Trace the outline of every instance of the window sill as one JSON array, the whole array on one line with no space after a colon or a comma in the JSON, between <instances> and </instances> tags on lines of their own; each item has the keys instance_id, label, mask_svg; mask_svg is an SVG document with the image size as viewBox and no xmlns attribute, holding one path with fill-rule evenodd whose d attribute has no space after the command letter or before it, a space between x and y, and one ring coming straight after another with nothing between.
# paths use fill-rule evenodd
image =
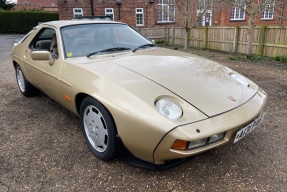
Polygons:
<instances>
[{"instance_id":1,"label":"window sill","mask_svg":"<svg viewBox=\"0 0 287 192\"><path fill-rule=\"evenodd\" d=\"M244 19L230 19L231 22L244 22L246 20Z\"/></svg>"},{"instance_id":2,"label":"window sill","mask_svg":"<svg viewBox=\"0 0 287 192\"><path fill-rule=\"evenodd\" d=\"M175 21L157 21L157 24L170 24L175 23Z\"/></svg>"},{"instance_id":3,"label":"window sill","mask_svg":"<svg viewBox=\"0 0 287 192\"><path fill-rule=\"evenodd\" d=\"M264 21L271 21L269 20L273 21L272 20L274 21L274 18L262 18L259 20Z\"/></svg>"}]
</instances>

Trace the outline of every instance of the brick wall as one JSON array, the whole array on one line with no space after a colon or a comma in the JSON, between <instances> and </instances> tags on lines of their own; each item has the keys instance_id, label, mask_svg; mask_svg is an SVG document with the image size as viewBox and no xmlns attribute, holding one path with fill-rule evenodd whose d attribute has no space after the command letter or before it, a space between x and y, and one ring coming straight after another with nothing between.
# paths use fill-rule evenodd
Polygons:
<instances>
[{"instance_id":1,"label":"brick wall","mask_svg":"<svg viewBox=\"0 0 287 192\"><path fill-rule=\"evenodd\" d=\"M216 25L223 26L247 26L248 24L248 19L249 17L246 13L245 15L245 19L243 20L231 20L231 16L232 8L231 6L227 6L225 7L224 7L220 10L215 11L214 9L213 13L212 26ZM279 21L279 15L282 15L282 13L278 11L275 10L274 18L272 19L261 19L261 15L257 15L255 25L277 25L281 24L286 25L287 24L287 20L283 20L283 22L281 23ZM287 17L287 6L284 10L283 8L283 15L286 15Z\"/></svg>"},{"instance_id":2,"label":"brick wall","mask_svg":"<svg viewBox=\"0 0 287 192\"><path fill-rule=\"evenodd\" d=\"M144 8L144 27L156 27L177 26L182 27L182 20L179 14L180 14L178 10L176 12L176 21L173 23L157 23L157 11L156 0L152 3L149 3L149 0L122 0L122 4L120 9L121 17L121 21L127 23L132 26L136 26L136 17L135 8ZM90 0L58 0L59 19L64 20L70 20L73 16L73 8L83 8L83 12L84 16L91 16L91 7ZM245 16L245 20L239 21L231 21L231 7L223 7L218 10L213 10L212 26L216 25L223 26L246 26L248 19L248 15ZM113 8L114 12L114 20L119 21L119 16L118 7L116 4L116 0L93 0L93 5L94 15L98 15L103 16L105 13L105 8ZM279 25L278 16L271 20L260 20L260 16L257 19L256 25ZM285 8L285 15L287 15L287 8ZM281 24L287 24L287 20L286 20ZM190 19L193 19L197 16L195 16Z\"/></svg>"},{"instance_id":3,"label":"brick wall","mask_svg":"<svg viewBox=\"0 0 287 192\"><path fill-rule=\"evenodd\" d=\"M137 25L136 24L136 17L135 8L144 8L144 27L165 26L176 26L180 25L176 22L173 23L157 24L157 19L156 0L152 3L149 3L149 0L122 0L122 4L120 10L121 17L121 21L133 26ZM59 18L62 20L70 20L73 16L73 8L83 8L83 16L91 16L91 7L90 0L62 0L58 2ZM114 8L114 20L117 21L119 20L119 14L118 7L116 4L116 0L93 0L94 15L98 15L103 16L105 13L105 8Z\"/></svg>"}]
</instances>

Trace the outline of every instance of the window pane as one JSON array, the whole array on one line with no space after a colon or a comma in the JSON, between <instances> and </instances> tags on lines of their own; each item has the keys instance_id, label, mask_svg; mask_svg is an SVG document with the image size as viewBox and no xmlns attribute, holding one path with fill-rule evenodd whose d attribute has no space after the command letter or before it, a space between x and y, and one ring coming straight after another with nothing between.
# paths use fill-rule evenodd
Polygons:
<instances>
[{"instance_id":1,"label":"window pane","mask_svg":"<svg viewBox=\"0 0 287 192\"><path fill-rule=\"evenodd\" d=\"M235 0L235 5L232 9L231 14L231 20L244 20L245 18L245 12L244 10L246 6L245 5L243 1L241 0Z\"/></svg>"},{"instance_id":2,"label":"window pane","mask_svg":"<svg viewBox=\"0 0 287 192\"><path fill-rule=\"evenodd\" d=\"M73 8L73 14L75 18L78 17L84 16L83 15L83 9L81 8Z\"/></svg>"},{"instance_id":3,"label":"window pane","mask_svg":"<svg viewBox=\"0 0 287 192\"><path fill-rule=\"evenodd\" d=\"M136 25L139 26L143 26L144 24L144 14L143 16L144 12L143 14L143 8L136 8Z\"/></svg>"},{"instance_id":4,"label":"window pane","mask_svg":"<svg viewBox=\"0 0 287 192\"><path fill-rule=\"evenodd\" d=\"M271 1L263 0L263 10L261 14L261 18L264 19L273 19L274 15L274 7L275 1Z\"/></svg>"},{"instance_id":5,"label":"window pane","mask_svg":"<svg viewBox=\"0 0 287 192\"><path fill-rule=\"evenodd\" d=\"M113 21L114 19L114 12L113 8L105 8L105 16L110 16Z\"/></svg>"},{"instance_id":6,"label":"window pane","mask_svg":"<svg viewBox=\"0 0 287 192\"><path fill-rule=\"evenodd\" d=\"M157 3L157 21L160 22L174 22L175 20L175 1L173 0L158 0Z\"/></svg>"}]
</instances>

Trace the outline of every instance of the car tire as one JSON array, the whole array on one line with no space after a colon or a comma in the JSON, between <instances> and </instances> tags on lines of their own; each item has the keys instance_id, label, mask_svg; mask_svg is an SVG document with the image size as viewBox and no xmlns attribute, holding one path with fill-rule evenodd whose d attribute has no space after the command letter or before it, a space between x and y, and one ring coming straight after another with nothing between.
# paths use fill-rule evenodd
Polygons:
<instances>
[{"instance_id":1,"label":"car tire","mask_svg":"<svg viewBox=\"0 0 287 192\"><path fill-rule=\"evenodd\" d=\"M90 150L94 155L100 159L107 161L111 160L115 157L116 153L116 127L113 119L111 115L107 109L98 101L91 97L86 97L82 102L80 108L80 123L83 134L86 142Z\"/></svg>"},{"instance_id":2,"label":"car tire","mask_svg":"<svg viewBox=\"0 0 287 192\"><path fill-rule=\"evenodd\" d=\"M28 82L23 73L22 70L18 64L17 63L15 67L16 77L17 83L20 90L20 91L24 96L29 97L33 96L39 93L39 90L32 85L32 84Z\"/></svg>"}]
</instances>

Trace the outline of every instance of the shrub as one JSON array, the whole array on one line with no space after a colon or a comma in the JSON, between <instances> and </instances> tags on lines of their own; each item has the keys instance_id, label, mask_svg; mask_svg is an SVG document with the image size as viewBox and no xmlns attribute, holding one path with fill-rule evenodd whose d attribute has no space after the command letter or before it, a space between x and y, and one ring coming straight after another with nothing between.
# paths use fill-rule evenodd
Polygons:
<instances>
[{"instance_id":1,"label":"shrub","mask_svg":"<svg viewBox=\"0 0 287 192\"><path fill-rule=\"evenodd\" d=\"M31 30L31 29L39 24L39 22L45 22L49 21L58 20L59 16L57 12L53 12L35 11L0 11L0 33L14 33L25 34Z\"/></svg>"},{"instance_id":2,"label":"shrub","mask_svg":"<svg viewBox=\"0 0 287 192\"><path fill-rule=\"evenodd\" d=\"M254 60L260 60L264 59L264 57L256 55L249 55L248 54L247 59Z\"/></svg>"},{"instance_id":3,"label":"shrub","mask_svg":"<svg viewBox=\"0 0 287 192\"><path fill-rule=\"evenodd\" d=\"M161 40L154 42L158 45L164 44L166 42L162 40Z\"/></svg>"},{"instance_id":4,"label":"shrub","mask_svg":"<svg viewBox=\"0 0 287 192\"><path fill-rule=\"evenodd\" d=\"M243 60L243 57L241 56L233 56L228 59L232 60Z\"/></svg>"},{"instance_id":5,"label":"shrub","mask_svg":"<svg viewBox=\"0 0 287 192\"><path fill-rule=\"evenodd\" d=\"M287 63L287 57L285 56L277 56L276 55L275 60L280 62L283 63Z\"/></svg>"}]
</instances>

